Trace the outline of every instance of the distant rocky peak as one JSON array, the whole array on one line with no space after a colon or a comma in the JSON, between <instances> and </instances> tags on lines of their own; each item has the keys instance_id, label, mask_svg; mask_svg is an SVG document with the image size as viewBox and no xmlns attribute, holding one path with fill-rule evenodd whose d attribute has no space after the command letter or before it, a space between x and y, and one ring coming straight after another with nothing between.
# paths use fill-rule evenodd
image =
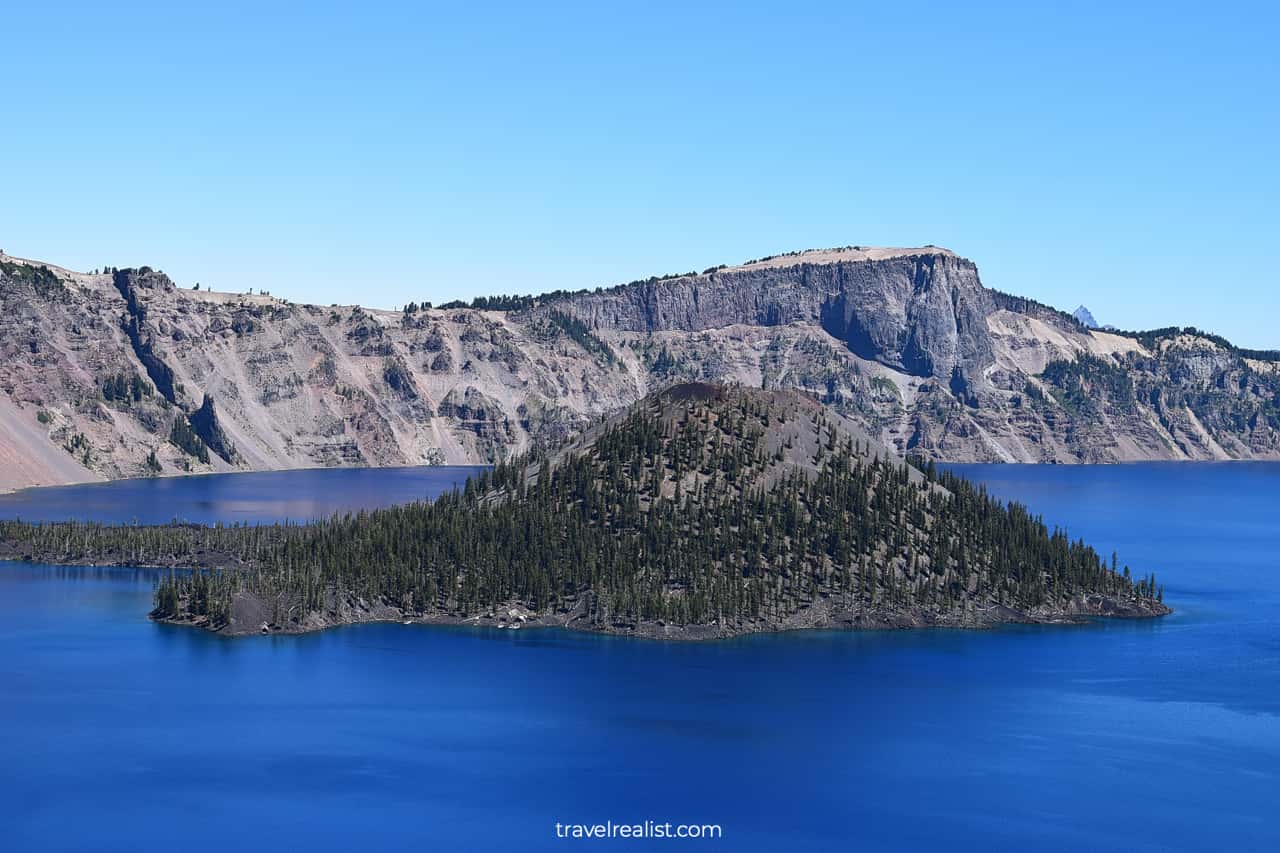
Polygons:
<instances>
[{"instance_id":1,"label":"distant rocky peak","mask_svg":"<svg viewBox=\"0 0 1280 853\"><path fill-rule=\"evenodd\" d=\"M1098 323L1088 308L1081 304L1071 315L1088 328L1093 329L1099 328Z\"/></svg>"}]
</instances>

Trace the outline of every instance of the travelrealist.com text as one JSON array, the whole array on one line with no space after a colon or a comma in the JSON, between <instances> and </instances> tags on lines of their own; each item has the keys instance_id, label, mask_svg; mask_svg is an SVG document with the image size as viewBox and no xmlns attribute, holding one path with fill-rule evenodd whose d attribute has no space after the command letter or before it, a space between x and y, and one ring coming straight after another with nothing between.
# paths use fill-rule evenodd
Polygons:
<instances>
[{"instance_id":1,"label":"travelrealist.com text","mask_svg":"<svg viewBox=\"0 0 1280 853\"><path fill-rule=\"evenodd\" d=\"M555 823L556 838L592 839L619 838L650 839L660 838L681 839L717 839L722 837L722 827L718 824L677 824L647 820L640 823L615 823L611 821L593 824Z\"/></svg>"}]
</instances>

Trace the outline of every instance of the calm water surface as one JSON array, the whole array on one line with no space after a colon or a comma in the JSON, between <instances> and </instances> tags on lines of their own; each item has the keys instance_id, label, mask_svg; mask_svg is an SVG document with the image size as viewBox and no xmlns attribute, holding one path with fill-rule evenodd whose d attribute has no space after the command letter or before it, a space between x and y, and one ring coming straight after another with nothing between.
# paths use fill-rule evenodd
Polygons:
<instances>
[{"instance_id":1,"label":"calm water surface","mask_svg":"<svg viewBox=\"0 0 1280 853\"><path fill-rule=\"evenodd\" d=\"M367 625L307 636L227 639L146 621L153 577L144 571L0 565L0 850L284 850L709 849L741 851L976 850L1272 850L1280 848L1276 806L1280 781L1280 465L960 468L1002 496L1019 499L1142 572L1156 571L1177 614L1162 620L975 632L805 633L692 646L544 631L476 630ZM720 823L722 841L573 841L554 838L554 823L610 820ZM167 517L187 496L178 488L164 507L131 506L139 518Z\"/></svg>"},{"instance_id":2,"label":"calm water surface","mask_svg":"<svg viewBox=\"0 0 1280 853\"><path fill-rule=\"evenodd\" d=\"M425 466L377 469L340 468L140 479L24 490L0 495L0 519L20 519L31 522L76 520L121 523L160 524L175 520L199 523L269 523L281 520L309 521L349 510L372 509L438 496L477 472L485 470L485 466Z\"/></svg>"}]
</instances>

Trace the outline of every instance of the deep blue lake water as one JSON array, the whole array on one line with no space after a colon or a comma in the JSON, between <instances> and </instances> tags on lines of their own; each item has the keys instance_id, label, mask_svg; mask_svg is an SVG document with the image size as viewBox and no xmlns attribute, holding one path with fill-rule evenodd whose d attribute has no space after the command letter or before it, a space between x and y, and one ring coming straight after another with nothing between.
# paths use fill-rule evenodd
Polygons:
<instances>
[{"instance_id":1,"label":"deep blue lake water","mask_svg":"<svg viewBox=\"0 0 1280 853\"><path fill-rule=\"evenodd\" d=\"M270 523L281 520L308 521L355 509L372 509L438 496L485 466L426 466L393 468L340 468L183 477L154 478L32 489L0 495L0 518L39 522L74 520L120 523L163 524L175 519L197 523Z\"/></svg>"},{"instance_id":2,"label":"deep blue lake water","mask_svg":"<svg viewBox=\"0 0 1280 853\"><path fill-rule=\"evenodd\" d=\"M1007 850L1280 850L1280 465L1231 464L1100 467L959 467L1003 497L1016 498L1143 572L1156 571L1176 614L1163 620L970 632L804 633L688 646L542 630L507 631L364 625L308 636L228 639L146 621L153 577L145 571L0 565L0 851L288 850L707 849L742 851ZM557 840L554 823L647 820L722 824L720 841ZM170 517L170 506L200 504L215 478L165 482L164 507L129 506L140 519ZM361 502L338 478L336 494Z\"/></svg>"}]
</instances>

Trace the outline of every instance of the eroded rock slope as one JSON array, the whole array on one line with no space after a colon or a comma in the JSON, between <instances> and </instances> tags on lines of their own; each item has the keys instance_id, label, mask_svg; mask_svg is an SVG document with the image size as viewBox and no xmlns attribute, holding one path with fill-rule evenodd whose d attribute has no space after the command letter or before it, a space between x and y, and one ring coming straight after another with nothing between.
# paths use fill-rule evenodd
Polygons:
<instances>
[{"instance_id":1,"label":"eroded rock slope","mask_svg":"<svg viewBox=\"0 0 1280 853\"><path fill-rule=\"evenodd\" d=\"M217 293L180 288L162 273L145 267L90 275L0 254L0 488L170 473L326 466L486 462L564 437L674 381L699 380L803 390L857 421L895 450L947 461L1098 462L1150 459L1274 458L1280 454L1280 356L1237 349L1221 339L1189 328L1134 334L1090 330L1068 314L983 287L975 264L944 249L845 249L787 254L696 274L660 277L598 291L459 307L382 311L350 306L299 305L265 295Z\"/></svg>"}]
</instances>

